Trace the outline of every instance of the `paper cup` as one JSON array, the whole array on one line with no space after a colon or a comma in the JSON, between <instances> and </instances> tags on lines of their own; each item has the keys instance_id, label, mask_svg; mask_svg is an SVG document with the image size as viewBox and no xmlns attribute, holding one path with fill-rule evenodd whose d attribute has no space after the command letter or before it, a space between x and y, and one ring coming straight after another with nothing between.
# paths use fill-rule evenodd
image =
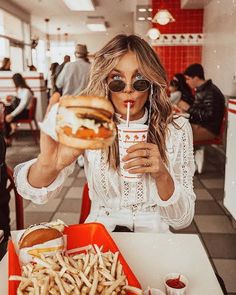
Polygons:
<instances>
[{"instance_id":1,"label":"paper cup","mask_svg":"<svg viewBox=\"0 0 236 295\"><path fill-rule=\"evenodd\" d=\"M188 282L187 278L183 275L178 273L169 273L165 278L165 286L167 295L184 295L188 294L186 293L188 286ZM166 281L170 279L175 279L179 277L180 275L180 281L184 283L185 285L186 286L180 289L175 288L171 287L170 286L166 284Z\"/></svg>"},{"instance_id":2,"label":"paper cup","mask_svg":"<svg viewBox=\"0 0 236 295\"><path fill-rule=\"evenodd\" d=\"M129 127L124 124L121 124L117 126L118 130L119 150L120 158L120 168L121 174L125 181L132 182L136 182L140 180L143 174L131 174L126 170L123 168L125 164L126 163L122 161L122 159L127 153L127 149L131 146L141 142L146 142L147 140L148 126L143 124L130 124Z\"/></svg>"},{"instance_id":3,"label":"paper cup","mask_svg":"<svg viewBox=\"0 0 236 295\"><path fill-rule=\"evenodd\" d=\"M155 295L165 295L165 293L159 289L151 288L149 288L144 291L144 295L150 295L148 294Z\"/></svg>"}]
</instances>

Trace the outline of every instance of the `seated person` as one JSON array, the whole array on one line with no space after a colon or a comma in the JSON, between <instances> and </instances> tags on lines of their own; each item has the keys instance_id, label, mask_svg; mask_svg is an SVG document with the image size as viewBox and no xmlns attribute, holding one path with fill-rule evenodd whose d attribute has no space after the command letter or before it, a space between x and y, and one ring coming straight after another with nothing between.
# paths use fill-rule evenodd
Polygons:
<instances>
[{"instance_id":1,"label":"seated person","mask_svg":"<svg viewBox=\"0 0 236 295\"><path fill-rule=\"evenodd\" d=\"M190 115L189 120L191 124L193 132L193 138L195 141L200 140L209 140L214 138L220 133L220 129L224 113L225 103L225 98L219 88L212 83L212 80L205 80L204 71L202 65L198 64L191 64L184 72L186 79L186 83L193 89L195 89L195 99L193 105L188 108L187 111Z\"/></svg>"},{"instance_id":2,"label":"seated person","mask_svg":"<svg viewBox=\"0 0 236 295\"><path fill-rule=\"evenodd\" d=\"M1 132L0 133L0 230L3 230L4 234L4 238L7 240L10 234L10 219L9 204L10 196L6 188L7 180L7 174L5 161L6 149L4 139Z\"/></svg>"},{"instance_id":3,"label":"seated person","mask_svg":"<svg viewBox=\"0 0 236 295\"><path fill-rule=\"evenodd\" d=\"M5 106L5 112L6 116L5 117L5 136L6 144L9 145L11 144L11 140L12 128L13 127L12 123L20 119L22 119L27 118L29 114L29 110L28 109L30 101L33 95L33 91L31 89L26 83L25 79L23 78L21 74L17 73L15 74L14 74L12 78L16 88L16 98L13 98L11 104Z\"/></svg>"},{"instance_id":4,"label":"seated person","mask_svg":"<svg viewBox=\"0 0 236 295\"><path fill-rule=\"evenodd\" d=\"M171 80L170 83L169 87L170 95L170 99L172 104L176 104L180 101L181 97L181 91L179 91L178 82L175 80Z\"/></svg>"},{"instance_id":5,"label":"seated person","mask_svg":"<svg viewBox=\"0 0 236 295\"><path fill-rule=\"evenodd\" d=\"M183 74L179 73L176 73L173 78L173 81L175 81L175 84L178 90L179 91L181 92L181 96L178 102L176 103L179 108L183 111L185 112L193 103L194 101L194 97L193 93L191 89L186 82L186 80Z\"/></svg>"}]
</instances>

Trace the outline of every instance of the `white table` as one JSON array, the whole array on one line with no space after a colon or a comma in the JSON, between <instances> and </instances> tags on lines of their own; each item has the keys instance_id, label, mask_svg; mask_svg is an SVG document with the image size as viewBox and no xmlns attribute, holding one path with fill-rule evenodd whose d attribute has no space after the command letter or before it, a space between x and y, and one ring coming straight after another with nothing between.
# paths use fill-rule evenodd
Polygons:
<instances>
[{"instance_id":1,"label":"white table","mask_svg":"<svg viewBox=\"0 0 236 295\"><path fill-rule=\"evenodd\" d=\"M188 295L208 295L210 294L219 295L223 294L208 258L200 240L197 235L183 234L165 234L143 233L113 233L111 235L144 289L149 285L154 288L158 288L164 291L163 277L170 272L180 272L186 275L189 280L189 286ZM7 295L7 257L6 255L0 263L0 295Z\"/></svg>"}]
</instances>

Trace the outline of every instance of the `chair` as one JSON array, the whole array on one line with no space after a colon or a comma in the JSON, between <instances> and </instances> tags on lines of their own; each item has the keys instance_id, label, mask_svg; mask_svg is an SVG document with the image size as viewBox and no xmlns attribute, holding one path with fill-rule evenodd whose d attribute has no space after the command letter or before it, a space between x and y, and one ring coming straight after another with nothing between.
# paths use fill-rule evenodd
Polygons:
<instances>
[{"instance_id":1,"label":"chair","mask_svg":"<svg viewBox=\"0 0 236 295\"><path fill-rule=\"evenodd\" d=\"M220 134L214 138L209 140L206 140L194 141L193 145L195 146L193 147L199 147L195 152L195 161L197 168L198 173L201 174L203 170L204 160L205 147L211 145L215 145L220 146L218 145L223 145L224 141L224 137L227 124L227 108L225 108L223 117L220 129Z\"/></svg>"},{"instance_id":2,"label":"chair","mask_svg":"<svg viewBox=\"0 0 236 295\"><path fill-rule=\"evenodd\" d=\"M81 207L80 218L79 223L84 223L86 219L90 212L91 204L91 202L89 196L89 190L87 182L84 186L82 198L82 203Z\"/></svg>"},{"instance_id":3,"label":"chair","mask_svg":"<svg viewBox=\"0 0 236 295\"><path fill-rule=\"evenodd\" d=\"M29 109L29 114L28 118L24 119L20 119L14 122L17 124L17 125L21 123L28 124L30 125L31 132L36 144L38 144L38 136L36 131L39 130L37 122L35 116L36 113L37 99L36 97L32 97L30 102ZM35 130L34 131L32 122L34 122L35 126Z\"/></svg>"},{"instance_id":4,"label":"chair","mask_svg":"<svg viewBox=\"0 0 236 295\"><path fill-rule=\"evenodd\" d=\"M16 224L17 230L23 229L24 227L24 215L23 198L18 194L14 181L13 176L13 172L11 168L9 167L7 167L7 190L9 193L9 194L13 191L15 197L15 201L16 219Z\"/></svg>"}]
</instances>

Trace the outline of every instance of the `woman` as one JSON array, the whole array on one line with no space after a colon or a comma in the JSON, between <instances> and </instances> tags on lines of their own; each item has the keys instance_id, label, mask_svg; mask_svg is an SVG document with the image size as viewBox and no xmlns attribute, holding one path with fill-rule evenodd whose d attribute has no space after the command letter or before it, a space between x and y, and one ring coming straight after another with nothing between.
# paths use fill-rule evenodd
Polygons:
<instances>
[{"instance_id":1,"label":"woman","mask_svg":"<svg viewBox=\"0 0 236 295\"><path fill-rule=\"evenodd\" d=\"M11 70L10 66L11 68L11 63L10 58L5 57L2 62L2 66L0 67L0 71L11 71Z\"/></svg>"},{"instance_id":2,"label":"woman","mask_svg":"<svg viewBox=\"0 0 236 295\"><path fill-rule=\"evenodd\" d=\"M170 97L171 103L175 105L176 104L180 101L181 97L181 94L182 96L180 89L179 91L179 86L178 81L177 81L173 79L173 80L170 81L169 89L170 95Z\"/></svg>"},{"instance_id":3,"label":"woman","mask_svg":"<svg viewBox=\"0 0 236 295\"><path fill-rule=\"evenodd\" d=\"M44 203L58 193L67 176L73 172L74 164L78 156L84 153L85 161L85 171L89 186L89 192L91 200L91 210L86 222L101 222L111 231L116 230L117 226L126 227L130 230L137 231L167 232L170 225L177 229L188 226L193 219L195 197L192 185L192 179L194 171L192 147L192 137L191 128L187 120L181 117L173 121L171 105L165 93L166 81L166 74L157 56L150 46L142 39L134 35L117 35L96 54L92 68L88 87L83 91L84 95L94 94L101 96L107 96L113 104L116 111L116 123L124 122L127 110L126 100L132 100L132 107L130 111L130 121L149 124L148 143L140 143L129 148L127 156L123 159L126 163L125 168L132 173L144 173L142 179L136 183L125 182L119 175L119 159L117 139L109 150L86 151L69 148L54 141L44 133L41 134L41 152L38 158L16 167L16 181L19 193L36 203ZM130 158L135 160L129 162Z\"/></svg>"},{"instance_id":4,"label":"woman","mask_svg":"<svg viewBox=\"0 0 236 295\"><path fill-rule=\"evenodd\" d=\"M49 93L49 97L53 95L53 93L58 91L57 87L56 86L56 73L59 66L59 63L55 62L51 64L50 69L48 76L47 82L47 86Z\"/></svg>"},{"instance_id":5,"label":"woman","mask_svg":"<svg viewBox=\"0 0 236 295\"><path fill-rule=\"evenodd\" d=\"M6 143L7 145L11 145L11 135L13 131L12 128L12 123L13 123L18 120L21 119L27 118L29 114L29 110L28 109L30 101L33 95L33 92L24 79L21 74L17 73L12 76L14 84L16 88L16 98L13 99L11 105L5 107L6 111L5 122L5 137Z\"/></svg>"},{"instance_id":6,"label":"woman","mask_svg":"<svg viewBox=\"0 0 236 295\"><path fill-rule=\"evenodd\" d=\"M173 82L174 81L177 88L177 90L181 92L181 96L180 100L176 103L180 110L186 112L189 107L193 104L194 100L194 96L191 89L187 83L186 82L185 76L181 73L176 73L173 78Z\"/></svg>"}]
</instances>

